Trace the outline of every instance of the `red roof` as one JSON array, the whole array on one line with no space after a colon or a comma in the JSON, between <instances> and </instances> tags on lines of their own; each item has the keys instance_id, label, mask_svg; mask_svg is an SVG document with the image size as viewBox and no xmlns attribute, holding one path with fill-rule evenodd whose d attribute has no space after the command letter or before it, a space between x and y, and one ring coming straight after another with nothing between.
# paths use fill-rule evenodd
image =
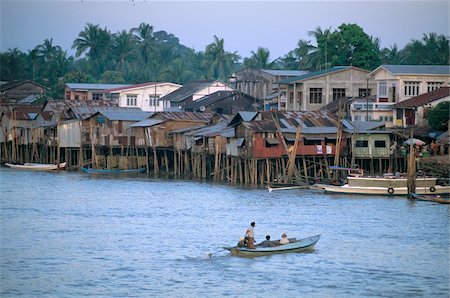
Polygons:
<instances>
[{"instance_id":1,"label":"red roof","mask_svg":"<svg viewBox=\"0 0 450 298\"><path fill-rule=\"evenodd\" d=\"M427 93L425 93L420 95L406 100L393 105L394 108L402 108L417 107L422 106L430 102L450 96L450 87L442 87L438 89Z\"/></svg>"}]
</instances>

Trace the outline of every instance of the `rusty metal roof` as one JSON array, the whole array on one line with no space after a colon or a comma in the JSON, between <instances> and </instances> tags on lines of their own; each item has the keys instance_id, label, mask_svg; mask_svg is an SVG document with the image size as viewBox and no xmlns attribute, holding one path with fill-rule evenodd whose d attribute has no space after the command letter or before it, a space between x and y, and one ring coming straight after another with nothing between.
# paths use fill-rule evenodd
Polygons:
<instances>
[{"instance_id":1,"label":"rusty metal roof","mask_svg":"<svg viewBox=\"0 0 450 298\"><path fill-rule=\"evenodd\" d=\"M166 120L179 121L194 122L198 122L209 123L215 115L212 113L207 113L185 112L157 112L151 117L156 118L158 118Z\"/></svg>"},{"instance_id":2,"label":"rusty metal roof","mask_svg":"<svg viewBox=\"0 0 450 298\"><path fill-rule=\"evenodd\" d=\"M242 125L247 128L252 130L254 132L276 132L277 129L273 121L274 120L258 120L260 121L244 122L243 121Z\"/></svg>"},{"instance_id":3,"label":"rusty metal roof","mask_svg":"<svg viewBox=\"0 0 450 298\"><path fill-rule=\"evenodd\" d=\"M13 118L16 120L34 120L41 110L42 106L31 106L27 105L29 106L17 106L15 107L10 111L6 113L7 117L11 119Z\"/></svg>"},{"instance_id":4,"label":"rusty metal roof","mask_svg":"<svg viewBox=\"0 0 450 298\"><path fill-rule=\"evenodd\" d=\"M299 122L304 127L338 127L338 121L336 117L331 113L327 111L295 111L297 112L289 111L277 111L273 112L269 112L262 112L262 119L272 119L272 114L276 112L276 116L279 120L281 128L286 128L290 129L298 127Z\"/></svg>"}]
</instances>

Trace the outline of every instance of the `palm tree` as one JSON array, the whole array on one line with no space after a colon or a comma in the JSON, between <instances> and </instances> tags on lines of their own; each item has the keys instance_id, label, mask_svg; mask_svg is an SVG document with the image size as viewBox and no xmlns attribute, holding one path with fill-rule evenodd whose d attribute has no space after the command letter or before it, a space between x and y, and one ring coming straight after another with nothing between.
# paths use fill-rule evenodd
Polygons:
<instances>
[{"instance_id":1,"label":"palm tree","mask_svg":"<svg viewBox=\"0 0 450 298\"><path fill-rule=\"evenodd\" d=\"M38 52L36 48L32 50L29 50L28 53L29 63L31 63L32 81L36 81L36 76L37 68L39 65L40 64L38 60L39 60Z\"/></svg>"},{"instance_id":2,"label":"palm tree","mask_svg":"<svg viewBox=\"0 0 450 298\"><path fill-rule=\"evenodd\" d=\"M397 65L402 64L403 60L403 59L396 43L395 45L388 47L390 48L384 48L381 52L381 59L383 64L392 64Z\"/></svg>"},{"instance_id":3,"label":"palm tree","mask_svg":"<svg viewBox=\"0 0 450 298\"><path fill-rule=\"evenodd\" d=\"M136 37L132 33L125 31L127 30L123 30L113 35L113 51L115 58L116 65L116 69L124 73L126 72L126 69L129 65L131 61L135 58L136 42Z\"/></svg>"},{"instance_id":4,"label":"palm tree","mask_svg":"<svg viewBox=\"0 0 450 298\"><path fill-rule=\"evenodd\" d=\"M26 79L26 55L17 48L8 49L8 51L1 55L1 68L0 66L1 74L1 79L6 81L22 79Z\"/></svg>"},{"instance_id":5,"label":"palm tree","mask_svg":"<svg viewBox=\"0 0 450 298\"><path fill-rule=\"evenodd\" d=\"M309 31L308 34L316 39L317 46L315 51L310 54L310 60L314 69L319 70L323 68L327 68L331 66L329 54L331 45L330 41L332 33L330 27L324 30L323 31L319 25L314 31Z\"/></svg>"},{"instance_id":6,"label":"palm tree","mask_svg":"<svg viewBox=\"0 0 450 298\"><path fill-rule=\"evenodd\" d=\"M171 64L171 65L161 72L160 79L169 81L174 82L179 84L183 84L193 78L193 72L187 67L187 63L185 59L181 58L176 58Z\"/></svg>"},{"instance_id":7,"label":"palm tree","mask_svg":"<svg viewBox=\"0 0 450 298\"><path fill-rule=\"evenodd\" d=\"M221 79L224 80L232 73L234 65L238 60L240 58L236 52L232 53L225 51L224 46L224 39L221 39L214 35L214 42L208 45L205 52L207 60L203 62L210 66L209 67L208 74L209 78Z\"/></svg>"},{"instance_id":8,"label":"palm tree","mask_svg":"<svg viewBox=\"0 0 450 298\"><path fill-rule=\"evenodd\" d=\"M54 46L53 44L53 40L51 39L45 39L43 43L44 44L39 45L35 48L37 53L36 54L43 59L43 61L47 63L52 61L54 57L58 51L62 50L63 49L59 46Z\"/></svg>"},{"instance_id":9,"label":"palm tree","mask_svg":"<svg viewBox=\"0 0 450 298\"><path fill-rule=\"evenodd\" d=\"M75 39L73 43L72 48L76 49L76 57L80 57L83 53L87 52L87 55L94 67L94 72L101 73L103 69L103 65L105 61L111 40L111 35L107 29L101 29L98 25L94 25L88 22L83 31L79 33L79 37Z\"/></svg>"},{"instance_id":10,"label":"palm tree","mask_svg":"<svg viewBox=\"0 0 450 298\"><path fill-rule=\"evenodd\" d=\"M141 23L138 28L132 28L130 31L137 39L138 44L140 49L140 53L143 60L143 63L146 64L149 62L150 53L155 50L154 49L155 43L155 39L153 35L153 26L150 25L145 23Z\"/></svg>"},{"instance_id":11,"label":"palm tree","mask_svg":"<svg viewBox=\"0 0 450 298\"><path fill-rule=\"evenodd\" d=\"M269 62L270 55L270 51L266 48L258 47L256 51L257 52L251 51L251 56L249 60L247 60L248 67L249 66L250 66L262 69L267 69L272 67L273 62Z\"/></svg>"},{"instance_id":12,"label":"palm tree","mask_svg":"<svg viewBox=\"0 0 450 298\"><path fill-rule=\"evenodd\" d=\"M298 63L298 69L300 70L304 70L311 69L312 66L310 57L312 52L313 52L317 49L312 44L311 46L311 41L302 40L302 39L297 42L297 47L293 52L294 57L297 59Z\"/></svg>"}]
</instances>

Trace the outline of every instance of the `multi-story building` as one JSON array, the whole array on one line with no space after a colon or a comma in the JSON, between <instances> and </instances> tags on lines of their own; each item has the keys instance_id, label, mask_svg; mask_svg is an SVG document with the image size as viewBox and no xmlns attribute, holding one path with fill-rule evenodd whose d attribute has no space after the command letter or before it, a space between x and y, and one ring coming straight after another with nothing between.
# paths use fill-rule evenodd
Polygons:
<instances>
[{"instance_id":1,"label":"multi-story building","mask_svg":"<svg viewBox=\"0 0 450 298\"><path fill-rule=\"evenodd\" d=\"M281 70L259 69L250 67L246 67L237 71L229 78L229 82L236 90L261 100L271 100L271 95L277 92L278 86L275 82L304 75L308 73L307 71L299 70Z\"/></svg>"},{"instance_id":2,"label":"multi-story building","mask_svg":"<svg viewBox=\"0 0 450 298\"><path fill-rule=\"evenodd\" d=\"M346 97L361 97L370 96L375 88L375 82L368 79L369 71L355 67L349 66L336 66L331 68L310 73L300 76L276 82L279 86L278 107L279 110L295 111L310 111L317 110L338 99Z\"/></svg>"},{"instance_id":3,"label":"multi-story building","mask_svg":"<svg viewBox=\"0 0 450 298\"><path fill-rule=\"evenodd\" d=\"M377 93L374 100L366 102L362 101L354 102L352 110L356 120L378 120L387 121L386 126L403 126L406 122L405 118L412 119L412 115L403 113L411 113L411 109L404 109L396 108L394 113L393 105L449 85L450 79L450 66L428 65L381 65L370 73L370 79L376 82ZM360 105L363 116L365 110L367 117L356 119Z\"/></svg>"},{"instance_id":4,"label":"multi-story building","mask_svg":"<svg viewBox=\"0 0 450 298\"><path fill-rule=\"evenodd\" d=\"M104 84L82 83L66 83L65 90L65 100L77 100L75 101L83 100L107 100L109 92L108 90L116 88L120 88L130 86L125 84Z\"/></svg>"},{"instance_id":5,"label":"multi-story building","mask_svg":"<svg viewBox=\"0 0 450 298\"><path fill-rule=\"evenodd\" d=\"M144 111L154 112L163 111L168 102L160 101L161 98L178 89L183 86L168 82L149 82L141 84L122 87L120 87L108 90L111 99L116 100L120 107L134 107L140 108Z\"/></svg>"}]
</instances>

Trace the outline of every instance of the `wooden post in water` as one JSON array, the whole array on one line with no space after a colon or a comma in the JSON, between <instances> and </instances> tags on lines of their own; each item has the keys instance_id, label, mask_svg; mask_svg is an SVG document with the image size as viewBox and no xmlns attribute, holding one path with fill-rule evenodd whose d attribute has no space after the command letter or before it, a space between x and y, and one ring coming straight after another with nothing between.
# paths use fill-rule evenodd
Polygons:
<instances>
[{"instance_id":1,"label":"wooden post in water","mask_svg":"<svg viewBox=\"0 0 450 298\"><path fill-rule=\"evenodd\" d=\"M415 193L416 189L415 179L416 171L415 147L415 143L414 145L411 139L409 146L408 166L407 169L407 181L408 197L410 197ZM413 137L413 127L411 127L410 135L410 139L414 138Z\"/></svg>"}]
</instances>

